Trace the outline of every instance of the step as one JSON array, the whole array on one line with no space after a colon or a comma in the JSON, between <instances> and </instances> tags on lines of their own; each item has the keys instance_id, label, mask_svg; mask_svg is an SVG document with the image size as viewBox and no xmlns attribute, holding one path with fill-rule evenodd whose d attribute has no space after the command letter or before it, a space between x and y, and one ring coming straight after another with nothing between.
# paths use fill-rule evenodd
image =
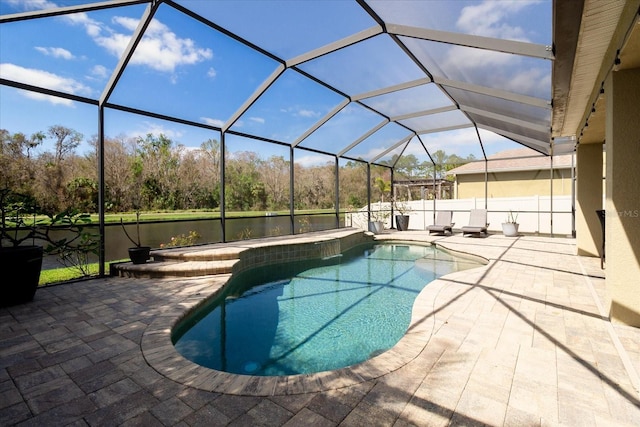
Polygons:
<instances>
[{"instance_id":1,"label":"step","mask_svg":"<svg viewBox=\"0 0 640 427\"><path fill-rule=\"evenodd\" d=\"M188 277L231 274L235 264L239 262L243 252L253 249L268 248L271 252L271 258L275 260L284 260L297 250L292 247L299 246L301 251L306 250L303 246L321 244L325 242L332 242L336 239L362 235L362 231L357 229L341 229L307 233L303 235L271 237L227 243L218 243L178 248L169 248L157 249L150 251L152 260L144 264L134 264L130 262L115 263L111 265L111 275L116 275L122 277L143 278ZM260 264L264 261L265 254L258 254L254 260L248 261Z\"/></svg>"},{"instance_id":2,"label":"step","mask_svg":"<svg viewBox=\"0 0 640 427\"><path fill-rule=\"evenodd\" d=\"M238 258L229 260L201 261L157 261L155 259L144 264L134 264L130 262L118 263L113 266L118 276L123 277L146 278L189 277L226 274L231 274L233 266L240 260Z\"/></svg>"}]
</instances>

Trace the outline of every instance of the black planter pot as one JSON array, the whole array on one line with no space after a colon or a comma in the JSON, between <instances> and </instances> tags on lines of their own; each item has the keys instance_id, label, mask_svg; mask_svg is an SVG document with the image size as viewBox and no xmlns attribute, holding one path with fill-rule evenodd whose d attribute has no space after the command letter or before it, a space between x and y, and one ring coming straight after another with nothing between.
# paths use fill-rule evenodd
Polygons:
<instances>
[{"instance_id":1,"label":"black planter pot","mask_svg":"<svg viewBox=\"0 0 640 427\"><path fill-rule=\"evenodd\" d=\"M396 222L396 226L399 232L400 231L404 231L408 230L409 218L411 218L407 215L397 215L395 216Z\"/></svg>"},{"instance_id":2,"label":"black planter pot","mask_svg":"<svg viewBox=\"0 0 640 427\"><path fill-rule=\"evenodd\" d=\"M142 246L140 247L133 247L128 249L129 256L133 264L143 264L147 262L150 258L150 252L151 248L148 246Z\"/></svg>"},{"instance_id":3,"label":"black planter pot","mask_svg":"<svg viewBox=\"0 0 640 427\"><path fill-rule=\"evenodd\" d=\"M39 281L42 266L43 254L43 248L40 246L20 246L16 247L6 247L0 248L0 271L4 271L6 284L2 288L2 294L0 297L0 306L9 306L26 303L33 300Z\"/></svg>"}]
</instances>

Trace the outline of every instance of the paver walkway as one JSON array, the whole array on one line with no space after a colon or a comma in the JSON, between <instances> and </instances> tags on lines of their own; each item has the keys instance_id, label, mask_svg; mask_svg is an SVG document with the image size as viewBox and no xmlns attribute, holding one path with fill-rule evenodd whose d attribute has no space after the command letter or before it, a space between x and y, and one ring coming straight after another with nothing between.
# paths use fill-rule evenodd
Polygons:
<instances>
[{"instance_id":1,"label":"paver walkway","mask_svg":"<svg viewBox=\"0 0 640 427\"><path fill-rule=\"evenodd\" d=\"M39 289L32 304L0 309L0 425L54 426L58 425L231 426L403 426L476 425L503 426L640 426L640 400L638 377L640 370L640 329L612 324L603 318L604 282L599 258L575 257L575 240L562 238L526 237L511 238L495 235L485 238L441 237L410 231L377 236L384 239L435 241L442 247L483 256L491 261L483 268L451 274L431 283L418 297L407 336L385 356L362 366L374 370L354 376L353 369L324 378L324 391L309 391L293 381L273 389L273 394L261 396L243 394L243 384L230 393L204 391L201 383L173 380L155 365L153 346L145 348L145 343L156 341L163 332L156 325L173 323L184 310L222 285L227 278L137 279L109 277ZM382 362L404 359L400 366Z\"/></svg>"}]
</instances>

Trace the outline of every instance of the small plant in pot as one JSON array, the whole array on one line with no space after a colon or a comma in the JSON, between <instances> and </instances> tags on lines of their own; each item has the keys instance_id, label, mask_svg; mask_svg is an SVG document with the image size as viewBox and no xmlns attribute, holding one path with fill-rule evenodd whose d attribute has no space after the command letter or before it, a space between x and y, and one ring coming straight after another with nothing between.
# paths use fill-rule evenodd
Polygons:
<instances>
[{"instance_id":1,"label":"small plant in pot","mask_svg":"<svg viewBox=\"0 0 640 427\"><path fill-rule=\"evenodd\" d=\"M368 230L376 234L384 232L385 224L388 219L390 215L390 211L385 209L380 201L378 204L378 209L372 209L372 206L369 206L369 212L370 218Z\"/></svg>"},{"instance_id":2,"label":"small plant in pot","mask_svg":"<svg viewBox=\"0 0 640 427\"><path fill-rule=\"evenodd\" d=\"M36 242L37 233L35 213L32 217L31 212L35 212L35 206L31 198L15 193L8 189L1 189L0 194L0 211L1 215L0 232L0 268L4 272L7 285L2 287L2 306L9 306L27 302L33 300L39 281L44 251L42 246ZM9 272L14 272L13 279L9 279Z\"/></svg>"},{"instance_id":3,"label":"small plant in pot","mask_svg":"<svg viewBox=\"0 0 640 427\"><path fill-rule=\"evenodd\" d=\"M38 210L34 199L30 196L17 193L4 187L0 192L0 271L16 273L11 280L7 277L7 284L0 289L0 305L9 306L29 302L34 298L39 282L44 255L56 255L63 266L76 268L85 276L89 275L89 257L93 254L97 256L99 240L97 236L88 231L85 226L91 223L90 215L70 209L58 214L50 215L45 220L41 215L37 215Z\"/></svg>"},{"instance_id":4,"label":"small plant in pot","mask_svg":"<svg viewBox=\"0 0 640 427\"><path fill-rule=\"evenodd\" d=\"M408 215L411 209L407 202L399 200L394 198L394 209L399 213L395 217L397 229L400 231L404 231L408 230L410 216Z\"/></svg>"},{"instance_id":5,"label":"small plant in pot","mask_svg":"<svg viewBox=\"0 0 640 427\"><path fill-rule=\"evenodd\" d=\"M150 254L151 246L142 246L140 238L140 212L136 210L136 237L135 239L131 237L126 228L122 218L120 220L122 228L127 238L131 241L134 246L129 248L128 249L129 256L133 264L143 264L147 262L150 258Z\"/></svg>"},{"instance_id":6,"label":"small plant in pot","mask_svg":"<svg viewBox=\"0 0 640 427\"><path fill-rule=\"evenodd\" d=\"M518 231L519 225L517 222L517 213L515 214L511 211L509 211L506 221L502 223L503 234L508 237L514 237L518 235Z\"/></svg>"}]
</instances>

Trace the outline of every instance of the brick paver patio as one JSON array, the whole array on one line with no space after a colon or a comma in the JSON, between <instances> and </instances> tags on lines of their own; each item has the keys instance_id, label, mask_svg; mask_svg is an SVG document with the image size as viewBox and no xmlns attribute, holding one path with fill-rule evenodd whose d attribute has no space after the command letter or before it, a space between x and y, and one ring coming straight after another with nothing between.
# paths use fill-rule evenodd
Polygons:
<instances>
[{"instance_id":1,"label":"brick paver patio","mask_svg":"<svg viewBox=\"0 0 640 427\"><path fill-rule=\"evenodd\" d=\"M313 378L284 377L256 392L256 382L250 377L236 379L225 391L207 391L213 379L186 374L195 370L184 361L175 362L182 370L179 375L168 371L167 357L173 357L168 330L184 311L220 287L228 276L163 279L102 278L39 289L32 304L0 309L0 425L56 426L60 425L231 426L422 426L467 425L512 426L640 426L640 329L610 323L603 317L605 302L604 275L599 258L576 257L574 239L525 236L511 238L495 235L484 238L428 236L425 232L408 231L379 235L381 239L435 241L444 248L482 256L490 263L477 269L450 274L428 285L416 300L411 327L404 338L391 351L358 366Z\"/></svg>"}]
</instances>

